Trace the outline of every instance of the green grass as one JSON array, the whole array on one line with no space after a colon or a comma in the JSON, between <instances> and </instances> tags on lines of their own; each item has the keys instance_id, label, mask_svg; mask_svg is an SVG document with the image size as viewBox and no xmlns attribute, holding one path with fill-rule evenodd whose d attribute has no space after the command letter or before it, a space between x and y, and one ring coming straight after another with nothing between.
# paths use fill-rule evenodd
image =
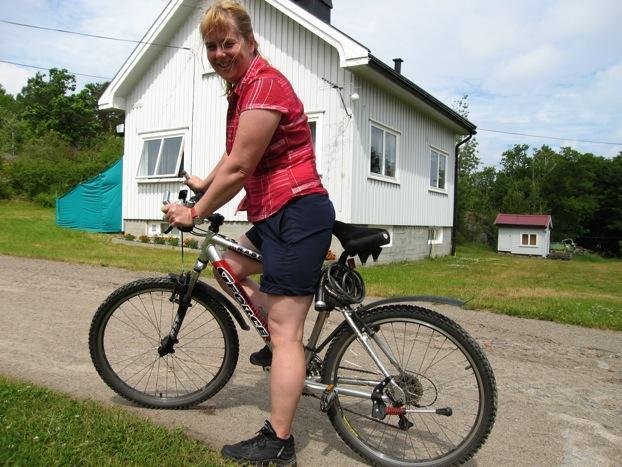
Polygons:
<instances>
[{"instance_id":1,"label":"green grass","mask_svg":"<svg viewBox=\"0 0 622 467\"><path fill-rule=\"evenodd\" d=\"M622 261L591 256L575 257L570 261L503 255L479 246L458 246L456 257L444 257L403 264L359 269L366 280L369 294L383 296L408 295L435 295L453 297L468 301L466 308L485 309L506 314L598 328L622 330L622 294L619 289L622 282Z\"/></svg>"},{"instance_id":2,"label":"green grass","mask_svg":"<svg viewBox=\"0 0 622 467\"><path fill-rule=\"evenodd\" d=\"M211 452L201 443L185 436L181 428L169 430L129 414L121 409L107 407L92 401L76 401L65 395L27 383L10 380L0 375L0 465L49 466L72 465L171 465L200 465L207 466L226 465L220 456Z\"/></svg>"},{"instance_id":3,"label":"green grass","mask_svg":"<svg viewBox=\"0 0 622 467\"><path fill-rule=\"evenodd\" d=\"M172 250L151 249L137 246L113 244L110 240L114 237L121 238L121 235L89 233L58 227L55 222L55 213L53 209L39 207L31 203L2 200L0 204L0 254L5 254L33 258L39 258L104 266L117 267L132 270L148 270L161 272L178 271L180 267L180 253ZM196 258L193 257L188 260L193 262Z\"/></svg>"},{"instance_id":4,"label":"green grass","mask_svg":"<svg viewBox=\"0 0 622 467\"><path fill-rule=\"evenodd\" d=\"M416 295L420 294L446 296L469 301L467 307L514 315L598 328L622 330L622 294L619 289L622 282L622 261L590 256L578 256L569 261L502 255L480 246L459 246L456 257L445 257L408 263L363 268L359 269L365 278L369 295L383 296ZM113 235L92 234L56 227L53 210L40 208L28 203L0 201L0 254L42 258L132 269L163 272L178 271L180 266L180 252L114 244L110 241ZM194 257L188 254L186 267L194 261Z\"/></svg>"}]
</instances>

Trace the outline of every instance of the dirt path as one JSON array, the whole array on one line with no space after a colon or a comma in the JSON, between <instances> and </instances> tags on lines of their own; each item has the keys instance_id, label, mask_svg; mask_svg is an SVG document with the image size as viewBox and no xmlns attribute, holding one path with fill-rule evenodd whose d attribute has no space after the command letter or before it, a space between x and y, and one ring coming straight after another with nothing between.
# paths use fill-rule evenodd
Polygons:
<instances>
[{"instance_id":1,"label":"dirt path","mask_svg":"<svg viewBox=\"0 0 622 467\"><path fill-rule=\"evenodd\" d=\"M593 330L442 306L442 311L463 325L485 348L496 374L499 393L499 412L491 437L470 465L493 466L618 465L622 455L622 333ZM240 331L241 351L237 370L231 381L217 396L195 409L187 411L163 411L138 409L121 400L100 380L91 363L87 347L88 328L94 311L107 295L121 284L146 275L117 269L0 256L0 373L26 379L83 398L91 398L120 406L169 426L181 426L191 435L218 449L225 443L235 442L250 435L261 425L269 410L267 394L268 377L247 362L249 353L257 349L259 341L253 333ZM335 465L342 466L365 465L338 438L326 416L320 413L317 399L303 398L295 424L299 466Z\"/></svg>"}]
</instances>

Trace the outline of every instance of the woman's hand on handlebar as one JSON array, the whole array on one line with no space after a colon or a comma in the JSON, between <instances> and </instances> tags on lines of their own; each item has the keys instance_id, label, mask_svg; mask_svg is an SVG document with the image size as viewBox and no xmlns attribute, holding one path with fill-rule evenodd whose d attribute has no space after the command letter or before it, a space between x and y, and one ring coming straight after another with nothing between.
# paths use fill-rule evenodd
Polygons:
<instances>
[{"instance_id":1,"label":"woman's hand on handlebar","mask_svg":"<svg viewBox=\"0 0 622 467\"><path fill-rule=\"evenodd\" d=\"M161 209L164 214L165 219L173 226L181 230L183 229L187 230L192 228L194 224L190 208L188 208L180 204L175 203L173 204L167 204L162 206Z\"/></svg>"},{"instance_id":2,"label":"woman's hand on handlebar","mask_svg":"<svg viewBox=\"0 0 622 467\"><path fill-rule=\"evenodd\" d=\"M184 184L190 188L193 192L198 193L203 193L206 189L204 180L196 176L188 174L189 173L184 173L185 180Z\"/></svg>"}]
</instances>

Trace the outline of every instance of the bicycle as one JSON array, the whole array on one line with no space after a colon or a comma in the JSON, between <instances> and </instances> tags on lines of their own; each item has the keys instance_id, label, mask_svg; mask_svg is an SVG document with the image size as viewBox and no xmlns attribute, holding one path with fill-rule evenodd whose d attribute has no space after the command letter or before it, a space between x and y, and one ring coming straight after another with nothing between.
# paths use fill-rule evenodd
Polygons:
<instances>
[{"instance_id":1,"label":"bicycle","mask_svg":"<svg viewBox=\"0 0 622 467\"><path fill-rule=\"evenodd\" d=\"M433 297L402 297L386 299L363 305L366 286L353 264L357 255L364 264L370 255L376 259L390 238L386 230L358 227L336 221L334 231L344 250L338 260L323 268L315 299L316 321L305 348L307 371L304 394L320 398L320 410L327 414L335 430L348 446L372 464L395 466L441 465L460 464L471 458L487 439L495 420L497 403L496 384L492 369L480 346L455 322L443 315L411 303L425 301L458 304L455 300ZM260 262L261 254L219 233L224 217L216 213L208 218L208 229L194 228L193 233L204 238L194 268L188 272L161 277L141 279L122 286L110 295L97 310L90 327L89 346L92 360L101 378L119 395L139 405L152 408L183 409L203 402L223 388L235 370L239 353L239 341L234 321L245 331L250 329L241 314L242 310L266 344L271 341L267 321L249 298L219 252L219 248L232 250ZM200 274L210 263L235 298L237 306L222 292L199 280ZM345 319L319 344L319 338L329 313L341 312Z\"/></svg>"}]
</instances>

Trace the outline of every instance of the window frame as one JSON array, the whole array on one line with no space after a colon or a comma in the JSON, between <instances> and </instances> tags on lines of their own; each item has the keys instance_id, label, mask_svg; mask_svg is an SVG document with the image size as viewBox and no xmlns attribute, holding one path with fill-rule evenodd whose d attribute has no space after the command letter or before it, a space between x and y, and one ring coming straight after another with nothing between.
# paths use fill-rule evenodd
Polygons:
<instances>
[{"instance_id":1,"label":"window frame","mask_svg":"<svg viewBox=\"0 0 622 467\"><path fill-rule=\"evenodd\" d=\"M399 184L399 173L398 169L399 165L399 160L401 132L377 121L370 119L369 132L369 148L367 152L368 158L368 178L379 180L392 183ZM382 137L381 167L381 173L373 172L371 168L372 133L374 127L383 132ZM395 159L394 176L386 175L386 162L385 158L386 148L386 134L388 133L395 137Z\"/></svg>"},{"instance_id":2,"label":"window frame","mask_svg":"<svg viewBox=\"0 0 622 467\"><path fill-rule=\"evenodd\" d=\"M532 248L537 248L539 247L538 242L538 237L539 237L537 233L527 232L521 232L520 239L520 245L521 247ZM527 243L523 243L523 240L526 235L527 237ZM535 241L532 245L531 243L531 239L534 237Z\"/></svg>"},{"instance_id":3,"label":"window frame","mask_svg":"<svg viewBox=\"0 0 622 467\"><path fill-rule=\"evenodd\" d=\"M139 133L141 141L141 146L139 159L136 171L136 178L139 182L168 181L174 181L182 178L179 174L183 164L186 151L187 128L177 128L168 130L147 132ZM140 173L143 162L145 144L150 141L160 140L160 144L155 164L155 171L160 164L162 153L164 146L164 139L181 137L181 141L176 158L174 173L160 174L155 173L150 175L149 174L143 175Z\"/></svg>"},{"instance_id":4,"label":"window frame","mask_svg":"<svg viewBox=\"0 0 622 467\"><path fill-rule=\"evenodd\" d=\"M447 167L448 163L448 155L446 152L439 149L433 146L430 146L429 167L428 173L429 177L429 190L441 193L447 193L447 176L448 172ZM438 156L437 160L436 179L436 186L432 184L432 162L434 153ZM438 162L442 156L444 160L444 168L443 187L439 187L440 173L440 165Z\"/></svg>"},{"instance_id":5,"label":"window frame","mask_svg":"<svg viewBox=\"0 0 622 467\"><path fill-rule=\"evenodd\" d=\"M441 227L429 227L428 230L428 244L442 244L444 235L443 234L443 228Z\"/></svg>"},{"instance_id":6,"label":"window frame","mask_svg":"<svg viewBox=\"0 0 622 467\"><path fill-rule=\"evenodd\" d=\"M315 133L314 150L316 162L316 168L319 175L322 175L322 159L323 137L323 123L324 111L315 111L306 113L308 125L313 122L315 125Z\"/></svg>"}]
</instances>

